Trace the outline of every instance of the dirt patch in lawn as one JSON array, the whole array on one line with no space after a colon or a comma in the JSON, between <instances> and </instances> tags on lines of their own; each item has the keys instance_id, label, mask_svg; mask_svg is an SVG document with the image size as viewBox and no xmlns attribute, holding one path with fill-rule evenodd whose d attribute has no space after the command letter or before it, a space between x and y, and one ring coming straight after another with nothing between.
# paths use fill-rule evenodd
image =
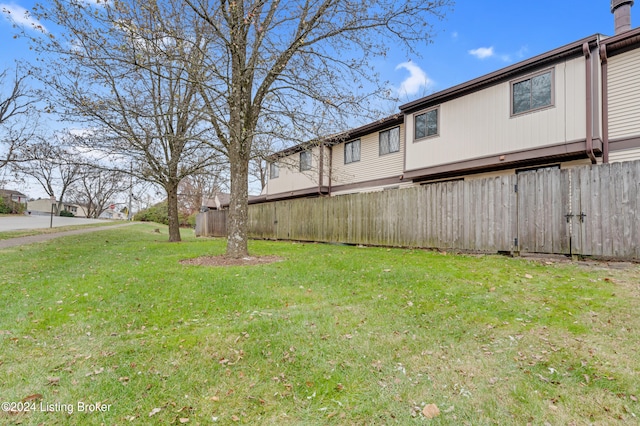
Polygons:
<instances>
[{"instance_id":1,"label":"dirt patch in lawn","mask_svg":"<svg viewBox=\"0 0 640 426\"><path fill-rule=\"evenodd\" d=\"M233 258L222 255L218 256L206 256L179 261L181 264L203 266L217 266L221 267L234 266L247 266L268 264L283 261L283 258L276 256L260 256L254 257L254 256L242 258Z\"/></svg>"}]
</instances>

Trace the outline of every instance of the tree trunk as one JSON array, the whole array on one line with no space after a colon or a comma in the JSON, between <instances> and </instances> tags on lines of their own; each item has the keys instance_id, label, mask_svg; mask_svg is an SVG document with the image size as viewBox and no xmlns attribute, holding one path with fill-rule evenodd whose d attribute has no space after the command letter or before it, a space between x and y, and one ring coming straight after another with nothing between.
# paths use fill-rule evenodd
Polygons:
<instances>
[{"instance_id":1,"label":"tree trunk","mask_svg":"<svg viewBox=\"0 0 640 426\"><path fill-rule=\"evenodd\" d=\"M166 187L167 195L167 199L169 235L169 242L177 242L181 241L178 212L178 184L169 183Z\"/></svg>"},{"instance_id":2,"label":"tree trunk","mask_svg":"<svg viewBox=\"0 0 640 426\"><path fill-rule=\"evenodd\" d=\"M248 256L247 232L248 224L248 173L249 155L237 151L241 150L230 150L230 173L231 189L229 211L227 226L227 244L226 255L233 258L242 258Z\"/></svg>"}]
</instances>

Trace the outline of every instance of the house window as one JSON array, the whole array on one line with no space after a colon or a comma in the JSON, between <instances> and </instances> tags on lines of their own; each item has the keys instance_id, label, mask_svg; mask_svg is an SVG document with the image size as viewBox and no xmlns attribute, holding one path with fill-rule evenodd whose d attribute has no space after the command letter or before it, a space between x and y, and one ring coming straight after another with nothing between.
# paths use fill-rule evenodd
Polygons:
<instances>
[{"instance_id":1,"label":"house window","mask_svg":"<svg viewBox=\"0 0 640 426\"><path fill-rule=\"evenodd\" d=\"M276 162L272 162L271 164L270 162L270 174L269 172L270 179L274 179L279 177L279 167L277 163Z\"/></svg>"},{"instance_id":2,"label":"house window","mask_svg":"<svg viewBox=\"0 0 640 426\"><path fill-rule=\"evenodd\" d=\"M344 163L347 164L354 162L360 161L360 139L345 143L344 154Z\"/></svg>"},{"instance_id":3,"label":"house window","mask_svg":"<svg viewBox=\"0 0 640 426\"><path fill-rule=\"evenodd\" d=\"M438 108L437 108L418 114L414 115L414 130L415 140L438 135Z\"/></svg>"},{"instance_id":4,"label":"house window","mask_svg":"<svg viewBox=\"0 0 640 426\"><path fill-rule=\"evenodd\" d=\"M512 115L520 114L548 107L553 105L553 74L552 70L548 70L525 79L513 82L511 86L512 100Z\"/></svg>"},{"instance_id":5,"label":"house window","mask_svg":"<svg viewBox=\"0 0 640 426\"><path fill-rule=\"evenodd\" d=\"M304 151L300 152L300 171L306 171L311 169L311 151Z\"/></svg>"},{"instance_id":6,"label":"house window","mask_svg":"<svg viewBox=\"0 0 640 426\"><path fill-rule=\"evenodd\" d=\"M400 127L396 127L379 133L379 155L383 155L400 151Z\"/></svg>"}]
</instances>

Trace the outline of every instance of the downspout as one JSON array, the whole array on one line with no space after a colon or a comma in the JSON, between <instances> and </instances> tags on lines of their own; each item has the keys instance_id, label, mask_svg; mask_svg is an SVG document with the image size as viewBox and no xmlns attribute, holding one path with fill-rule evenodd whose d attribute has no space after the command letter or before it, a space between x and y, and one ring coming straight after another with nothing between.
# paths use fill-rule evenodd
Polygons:
<instances>
[{"instance_id":1,"label":"downspout","mask_svg":"<svg viewBox=\"0 0 640 426\"><path fill-rule=\"evenodd\" d=\"M586 153L591 160L592 164L596 164L597 162L593 148L593 111L592 88L592 66L590 49L588 41L583 44L583 53L585 57L586 75Z\"/></svg>"},{"instance_id":2,"label":"downspout","mask_svg":"<svg viewBox=\"0 0 640 426\"><path fill-rule=\"evenodd\" d=\"M324 142L321 142L319 146L319 171L318 190L318 194L323 196L322 191L323 182L324 162Z\"/></svg>"},{"instance_id":3,"label":"downspout","mask_svg":"<svg viewBox=\"0 0 640 426\"><path fill-rule=\"evenodd\" d=\"M600 48L601 72L602 76L602 115L603 149L603 163L609 163L609 138L608 131L609 125L609 120L608 116L609 112L608 103L608 65L607 48L606 44L602 44Z\"/></svg>"},{"instance_id":4,"label":"downspout","mask_svg":"<svg viewBox=\"0 0 640 426\"><path fill-rule=\"evenodd\" d=\"M330 196L332 192L332 182L333 178L332 174L333 170L333 145L329 145L328 147L329 151L329 166L328 187L328 195Z\"/></svg>"}]
</instances>

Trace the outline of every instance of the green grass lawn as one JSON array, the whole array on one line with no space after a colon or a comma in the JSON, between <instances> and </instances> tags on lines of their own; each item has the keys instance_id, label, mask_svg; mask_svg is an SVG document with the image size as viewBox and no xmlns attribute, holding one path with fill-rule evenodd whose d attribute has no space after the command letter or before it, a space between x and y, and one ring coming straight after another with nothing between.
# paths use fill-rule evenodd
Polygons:
<instances>
[{"instance_id":1,"label":"green grass lawn","mask_svg":"<svg viewBox=\"0 0 640 426\"><path fill-rule=\"evenodd\" d=\"M279 255L284 261L260 266L214 268L179 264L181 259L224 253L223 239L195 239L189 229L182 243L167 243L166 227L160 236L152 231L159 225L137 225L0 251L0 400L20 409L24 399L30 412L0 414L0 424L56 425L115 424L264 424L319 425L332 424L535 425L638 424L640 413L640 267L610 270L605 267L489 256L453 255L427 251L259 241L249 244L253 255ZM421 412L426 404L436 404L441 414L428 421ZM88 412L97 405L106 411Z\"/></svg>"}]
</instances>

